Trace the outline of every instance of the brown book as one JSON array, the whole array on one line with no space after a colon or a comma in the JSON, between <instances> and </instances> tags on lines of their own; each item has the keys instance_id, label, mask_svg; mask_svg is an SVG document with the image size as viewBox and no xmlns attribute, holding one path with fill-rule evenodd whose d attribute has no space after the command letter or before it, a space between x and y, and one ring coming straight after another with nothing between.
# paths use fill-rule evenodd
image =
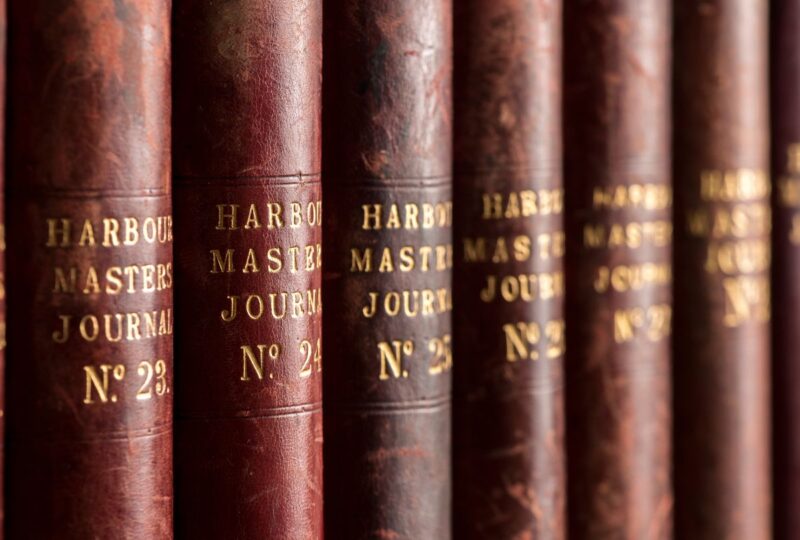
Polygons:
<instances>
[{"instance_id":1,"label":"brown book","mask_svg":"<svg viewBox=\"0 0 800 540\"><path fill-rule=\"evenodd\" d=\"M570 539L606 538L667 539L672 537L670 369L672 206L669 141L670 107L670 6L665 0L615 0L565 3L564 82L566 262L567 326L566 380Z\"/></svg>"},{"instance_id":2,"label":"brown book","mask_svg":"<svg viewBox=\"0 0 800 540\"><path fill-rule=\"evenodd\" d=\"M180 390L176 402L176 531L184 538L258 538L278 540L320 538L322 533L322 354L320 125L321 121L322 1L246 0L219 2L176 0L174 15L175 202L176 222L176 307L182 315L176 327L176 367Z\"/></svg>"},{"instance_id":3,"label":"brown book","mask_svg":"<svg viewBox=\"0 0 800 540\"><path fill-rule=\"evenodd\" d=\"M324 383L325 421L325 535L334 539L395 538L447 540L451 535L451 319L452 307L451 64L451 0L400 1L392 0L344 0L325 3L324 131L324 304L324 338L327 354Z\"/></svg>"},{"instance_id":4,"label":"brown book","mask_svg":"<svg viewBox=\"0 0 800 540\"><path fill-rule=\"evenodd\" d=\"M773 304L773 439L774 516L775 538L779 540L791 540L800 537L800 460L800 394L797 390L800 383L800 286L797 279L800 274L800 0L774 0L771 5L772 111L772 175L775 185L773 192L773 258L772 289L775 300Z\"/></svg>"},{"instance_id":5,"label":"brown book","mask_svg":"<svg viewBox=\"0 0 800 540\"><path fill-rule=\"evenodd\" d=\"M563 195L561 171L561 0L464 0L455 2L454 127L455 264L454 277L454 501L453 522L455 538L517 538L562 539L566 536L563 377L564 348Z\"/></svg>"},{"instance_id":6,"label":"brown book","mask_svg":"<svg viewBox=\"0 0 800 540\"><path fill-rule=\"evenodd\" d=\"M676 66L674 89L675 276L674 387L675 435L676 538L688 540L715 538L757 540L770 538L770 420L769 416L770 336L770 204L767 42L767 0L676 0L675 9L674 61Z\"/></svg>"},{"instance_id":7,"label":"brown book","mask_svg":"<svg viewBox=\"0 0 800 540\"><path fill-rule=\"evenodd\" d=\"M11 538L172 538L172 380L173 286L170 178L169 2L162 0L115 2L108 0L24 0L10 5L7 210L9 326L7 395L6 532Z\"/></svg>"}]
</instances>

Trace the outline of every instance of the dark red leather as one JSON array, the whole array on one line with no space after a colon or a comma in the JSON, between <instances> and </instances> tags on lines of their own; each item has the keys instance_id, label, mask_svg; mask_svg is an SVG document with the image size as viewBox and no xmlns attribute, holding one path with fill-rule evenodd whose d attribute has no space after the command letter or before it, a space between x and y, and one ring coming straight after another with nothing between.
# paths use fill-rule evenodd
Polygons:
<instances>
[{"instance_id":1,"label":"dark red leather","mask_svg":"<svg viewBox=\"0 0 800 540\"><path fill-rule=\"evenodd\" d=\"M797 278L800 274L800 0L773 0L771 6L772 116L773 240L773 337L773 434L774 524L776 540L791 540L800 537L800 453L800 396L797 390L800 379L800 290Z\"/></svg>"},{"instance_id":2,"label":"dark red leather","mask_svg":"<svg viewBox=\"0 0 800 540\"><path fill-rule=\"evenodd\" d=\"M561 0L463 0L455 2L454 127L455 262L454 281L454 493L453 524L455 538L517 538L562 539L566 536L563 365L564 344L563 193L561 170Z\"/></svg>"},{"instance_id":3,"label":"dark red leather","mask_svg":"<svg viewBox=\"0 0 800 540\"><path fill-rule=\"evenodd\" d=\"M176 404L176 533L183 538L219 538L306 539L322 537L321 209L320 164L322 1L238 0L234 1L176 0L174 14L174 141L176 188L176 305L180 314L176 331L178 394Z\"/></svg>"},{"instance_id":4,"label":"dark red leather","mask_svg":"<svg viewBox=\"0 0 800 540\"><path fill-rule=\"evenodd\" d=\"M674 369L676 538L688 540L714 538L758 540L770 538L770 431L769 427L770 319L769 287L770 247L767 10L767 0L676 0L675 5L674 163L675 199L675 294Z\"/></svg>"},{"instance_id":5,"label":"dark red leather","mask_svg":"<svg viewBox=\"0 0 800 540\"><path fill-rule=\"evenodd\" d=\"M8 319L8 384L7 391L6 532L10 538L172 538L172 331L173 327L170 174L169 2L164 0L27 0L11 2L9 14L8 197Z\"/></svg>"},{"instance_id":6,"label":"dark red leather","mask_svg":"<svg viewBox=\"0 0 800 540\"><path fill-rule=\"evenodd\" d=\"M662 0L610 0L606 1L565 2L564 56L565 208L567 235L566 287L567 295L567 349L566 353L569 535L571 539L668 539L672 537L672 488L670 478L670 331L672 275L670 258L672 237L669 135L670 117L670 5Z\"/></svg>"},{"instance_id":7,"label":"dark red leather","mask_svg":"<svg viewBox=\"0 0 800 540\"><path fill-rule=\"evenodd\" d=\"M451 535L451 314L452 310L451 67L451 0L343 0L325 3L324 181L325 185L324 338L327 354L325 378L325 533L331 539L448 539ZM379 309L373 313L373 297Z\"/></svg>"}]
</instances>

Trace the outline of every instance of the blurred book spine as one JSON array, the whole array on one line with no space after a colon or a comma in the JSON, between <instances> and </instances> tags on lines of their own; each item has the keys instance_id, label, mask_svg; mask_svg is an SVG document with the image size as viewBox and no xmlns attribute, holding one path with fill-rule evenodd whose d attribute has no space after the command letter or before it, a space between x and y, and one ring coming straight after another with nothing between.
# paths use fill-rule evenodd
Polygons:
<instances>
[{"instance_id":1,"label":"blurred book spine","mask_svg":"<svg viewBox=\"0 0 800 540\"><path fill-rule=\"evenodd\" d=\"M454 346L454 501L453 524L455 538L566 538L566 468L564 441L564 393L563 364L565 345L563 256L564 250L561 124L561 52L562 0L463 0L455 3L454 128L455 275Z\"/></svg>"},{"instance_id":2,"label":"blurred book spine","mask_svg":"<svg viewBox=\"0 0 800 540\"><path fill-rule=\"evenodd\" d=\"M567 379L569 526L571 539L622 538L667 539L672 537L670 332L672 316L672 199L670 144L670 3L662 0L616 0L601 2L565 2L564 80L565 178L567 336L566 375Z\"/></svg>"},{"instance_id":3,"label":"blurred book spine","mask_svg":"<svg viewBox=\"0 0 800 540\"><path fill-rule=\"evenodd\" d=\"M716 0L699 3L692 0L675 1L674 163L675 167L675 329L674 333L676 537L687 540L718 538L749 540L771 537L770 501L770 226L770 195L768 101L768 2L747 0Z\"/></svg>"}]
</instances>

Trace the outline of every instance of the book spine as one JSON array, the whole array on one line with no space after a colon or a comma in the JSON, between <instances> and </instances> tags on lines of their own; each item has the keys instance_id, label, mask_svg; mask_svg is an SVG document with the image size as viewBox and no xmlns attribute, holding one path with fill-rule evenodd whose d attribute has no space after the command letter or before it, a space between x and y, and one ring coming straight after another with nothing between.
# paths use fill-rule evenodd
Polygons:
<instances>
[{"instance_id":1,"label":"book spine","mask_svg":"<svg viewBox=\"0 0 800 540\"><path fill-rule=\"evenodd\" d=\"M344 0L325 4L324 130L325 237L324 274L324 339L328 356L324 385L325 407L325 534L331 538L451 538L451 397L452 229L451 140L452 0L413 2L386 0Z\"/></svg>"},{"instance_id":2,"label":"book spine","mask_svg":"<svg viewBox=\"0 0 800 540\"><path fill-rule=\"evenodd\" d=\"M790 540L800 536L800 515L796 510L800 505L800 426L796 425L800 413L800 398L796 390L800 381L800 364L796 356L800 348L800 290L797 278L800 273L800 31L800 0L774 0L771 5L772 177L775 183L773 191L773 247L772 292L778 300L773 304L773 442L774 516L775 538L779 540Z\"/></svg>"},{"instance_id":3,"label":"book spine","mask_svg":"<svg viewBox=\"0 0 800 540\"><path fill-rule=\"evenodd\" d=\"M769 404L770 350L770 205L767 32L768 2L748 0L716 0L700 3L690 0L675 2L675 80L674 84L675 242L675 330L674 334L676 537L687 540L711 538L746 539L770 539L770 426Z\"/></svg>"},{"instance_id":4,"label":"book spine","mask_svg":"<svg viewBox=\"0 0 800 540\"><path fill-rule=\"evenodd\" d=\"M321 130L322 1L243 0L228 2L175 0L175 54L174 76L177 276L176 302L184 317L177 322L177 373L182 389L176 403L176 531L183 537L297 539L322 538L322 273Z\"/></svg>"},{"instance_id":5,"label":"book spine","mask_svg":"<svg viewBox=\"0 0 800 540\"><path fill-rule=\"evenodd\" d=\"M119 4L108 0L30 0L10 3L8 142L8 278L9 339L7 402L7 534L15 538L172 538L172 383L173 283L170 181L170 57L169 2L162 0L137 0Z\"/></svg>"},{"instance_id":6,"label":"book spine","mask_svg":"<svg viewBox=\"0 0 800 540\"><path fill-rule=\"evenodd\" d=\"M455 2L454 129L455 264L454 277L454 352L457 362L454 372L454 538L521 538L562 539L566 537L563 363L565 344L563 255L564 251L561 125L561 0L466 0Z\"/></svg>"},{"instance_id":7,"label":"book spine","mask_svg":"<svg viewBox=\"0 0 800 540\"><path fill-rule=\"evenodd\" d=\"M4 138L5 130L6 74L7 60L6 56L7 34L7 7L6 0L0 0L0 540L4 537L5 507L4 498L5 476L4 470L5 456L5 367L6 331L5 253L6 249L5 238L5 195L5 142Z\"/></svg>"},{"instance_id":8,"label":"book spine","mask_svg":"<svg viewBox=\"0 0 800 540\"><path fill-rule=\"evenodd\" d=\"M669 141L670 109L670 6L664 0L615 0L603 2L565 2L564 84L566 261L567 347L566 358L569 531L573 539L616 538L667 539L672 537L670 373L672 202Z\"/></svg>"}]
</instances>

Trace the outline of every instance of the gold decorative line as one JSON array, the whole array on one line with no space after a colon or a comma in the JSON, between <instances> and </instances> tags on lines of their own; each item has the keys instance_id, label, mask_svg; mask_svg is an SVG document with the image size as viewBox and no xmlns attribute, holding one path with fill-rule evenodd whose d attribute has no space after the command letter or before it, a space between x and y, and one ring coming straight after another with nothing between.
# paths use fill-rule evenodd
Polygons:
<instances>
[{"instance_id":1,"label":"gold decorative line","mask_svg":"<svg viewBox=\"0 0 800 540\"><path fill-rule=\"evenodd\" d=\"M249 419L254 420L261 418L281 417L309 415L323 411L321 402L312 403L299 405L245 410L235 411L224 415L222 414L202 415L194 414L184 415L180 414L176 415L176 422L187 421L227 421L239 419L245 420Z\"/></svg>"},{"instance_id":2,"label":"gold decorative line","mask_svg":"<svg viewBox=\"0 0 800 540\"><path fill-rule=\"evenodd\" d=\"M449 395L436 398L404 401L371 402L359 403L331 403L326 405L325 414L342 415L362 414L366 413L383 414L395 414L416 411L434 410L446 408L450 408L452 404L451 396Z\"/></svg>"},{"instance_id":3,"label":"gold decorative line","mask_svg":"<svg viewBox=\"0 0 800 540\"><path fill-rule=\"evenodd\" d=\"M13 439L23 441L44 441L49 445L80 445L84 444L89 445L99 442L107 441L141 439L151 438L163 435L170 435L173 430L173 423L167 423L162 425L131 430L118 430L101 433L86 437L64 438L53 437L53 433L43 434L32 434L28 436L22 436L16 432Z\"/></svg>"},{"instance_id":4,"label":"gold decorative line","mask_svg":"<svg viewBox=\"0 0 800 540\"><path fill-rule=\"evenodd\" d=\"M166 190L96 190L66 189L62 190L44 189L18 189L10 188L7 193L9 197L20 198L45 199L61 199L65 198L80 199L118 199L151 198L167 198L171 196L170 191Z\"/></svg>"}]
</instances>

